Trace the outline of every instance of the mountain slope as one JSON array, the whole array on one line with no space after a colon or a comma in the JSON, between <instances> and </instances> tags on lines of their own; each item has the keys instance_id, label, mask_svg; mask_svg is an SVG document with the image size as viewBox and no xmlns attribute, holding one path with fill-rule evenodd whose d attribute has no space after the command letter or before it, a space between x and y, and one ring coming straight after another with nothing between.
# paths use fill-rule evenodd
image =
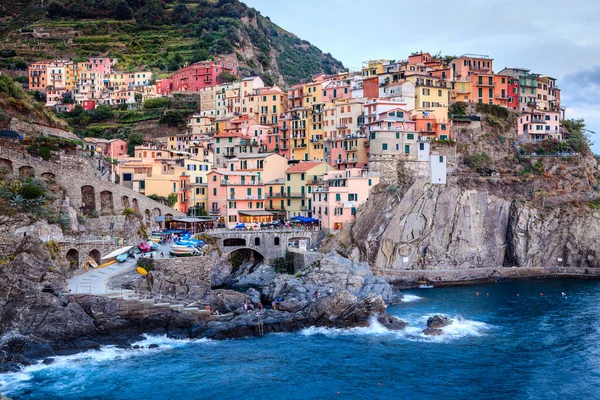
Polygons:
<instances>
[{"instance_id":1,"label":"mountain slope","mask_svg":"<svg viewBox=\"0 0 600 400\"><path fill-rule=\"evenodd\" d=\"M46 58L71 58L95 56L106 56L119 59L121 69L149 68L166 73L176 70L185 64L203 60L210 56L220 56L241 64L245 75L259 74L269 83L294 84L319 73L333 73L344 69L343 64L314 46L279 27L254 9L237 0L184 0L176 3L172 0L53 0L41 7L39 1L12 0L2 5L6 17L0 27L4 40L4 59L0 61L0 66L14 64L14 60L20 58L30 61ZM42 31L45 37L39 37Z\"/></svg>"}]
</instances>

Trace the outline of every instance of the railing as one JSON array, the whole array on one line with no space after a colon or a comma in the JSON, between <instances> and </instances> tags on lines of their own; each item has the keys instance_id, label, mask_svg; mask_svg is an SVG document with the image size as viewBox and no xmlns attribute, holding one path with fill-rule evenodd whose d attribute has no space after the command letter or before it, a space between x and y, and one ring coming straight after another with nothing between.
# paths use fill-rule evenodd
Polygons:
<instances>
[{"instance_id":1,"label":"railing","mask_svg":"<svg viewBox=\"0 0 600 400\"><path fill-rule=\"evenodd\" d=\"M228 186L263 186L265 182L261 181L239 182L233 182L226 180L221 180L221 185Z\"/></svg>"},{"instance_id":2,"label":"railing","mask_svg":"<svg viewBox=\"0 0 600 400\"><path fill-rule=\"evenodd\" d=\"M304 198L306 197L308 193L296 192L286 192L282 193L270 193L265 196L267 198Z\"/></svg>"},{"instance_id":3,"label":"railing","mask_svg":"<svg viewBox=\"0 0 600 400\"><path fill-rule=\"evenodd\" d=\"M249 196L239 195L235 194L235 195L231 196L233 195L228 196L228 200L232 201L236 201L255 200L265 200L266 198L267 197L262 195L258 196Z\"/></svg>"}]
</instances>

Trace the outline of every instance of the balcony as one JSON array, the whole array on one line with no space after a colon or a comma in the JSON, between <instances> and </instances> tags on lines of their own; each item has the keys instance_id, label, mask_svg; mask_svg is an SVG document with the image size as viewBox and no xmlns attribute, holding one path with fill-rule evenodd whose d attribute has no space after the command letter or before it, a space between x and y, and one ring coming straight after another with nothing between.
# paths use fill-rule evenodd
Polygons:
<instances>
[{"instance_id":1,"label":"balcony","mask_svg":"<svg viewBox=\"0 0 600 400\"><path fill-rule=\"evenodd\" d=\"M229 159L235 158L237 156L234 154L224 154L223 157Z\"/></svg>"},{"instance_id":2,"label":"balcony","mask_svg":"<svg viewBox=\"0 0 600 400\"><path fill-rule=\"evenodd\" d=\"M239 182L230 182L232 181L222 179L221 181L221 185L226 186L264 186L264 182L262 181Z\"/></svg>"},{"instance_id":3,"label":"balcony","mask_svg":"<svg viewBox=\"0 0 600 400\"><path fill-rule=\"evenodd\" d=\"M455 89L455 93L460 94L469 94L473 91L469 88L464 88L466 89Z\"/></svg>"},{"instance_id":4,"label":"balcony","mask_svg":"<svg viewBox=\"0 0 600 400\"><path fill-rule=\"evenodd\" d=\"M345 123L340 124L336 125L336 129L346 129L348 125Z\"/></svg>"},{"instance_id":5,"label":"balcony","mask_svg":"<svg viewBox=\"0 0 600 400\"><path fill-rule=\"evenodd\" d=\"M370 147L370 141L366 141L365 143L364 141L364 147Z\"/></svg>"},{"instance_id":6,"label":"balcony","mask_svg":"<svg viewBox=\"0 0 600 400\"><path fill-rule=\"evenodd\" d=\"M544 124L546 123L546 120L542 118L538 118L534 117L533 119L532 117L531 123Z\"/></svg>"},{"instance_id":7,"label":"balcony","mask_svg":"<svg viewBox=\"0 0 600 400\"><path fill-rule=\"evenodd\" d=\"M308 193L298 192L287 192L281 193L269 193L264 197L269 198L306 198L307 194Z\"/></svg>"},{"instance_id":8,"label":"balcony","mask_svg":"<svg viewBox=\"0 0 600 400\"><path fill-rule=\"evenodd\" d=\"M490 84L488 80L488 82L482 81L483 82L479 82L475 85L477 86L484 87L492 87L494 86L493 82L491 83Z\"/></svg>"},{"instance_id":9,"label":"balcony","mask_svg":"<svg viewBox=\"0 0 600 400\"><path fill-rule=\"evenodd\" d=\"M298 149L307 148L307 144L305 143L298 143L300 144L296 144L291 147Z\"/></svg>"},{"instance_id":10,"label":"balcony","mask_svg":"<svg viewBox=\"0 0 600 400\"><path fill-rule=\"evenodd\" d=\"M268 197L264 196L250 196L239 194L235 194L231 195L231 193L228 197L228 200L233 201L244 201L249 200L247 201L256 200L264 200Z\"/></svg>"},{"instance_id":11,"label":"balcony","mask_svg":"<svg viewBox=\"0 0 600 400\"><path fill-rule=\"evenodd\" d=\"M502 100L506 100L508 97L504 94L500 94L496 96L496 99Z\"/></svg>"}]
</instances>

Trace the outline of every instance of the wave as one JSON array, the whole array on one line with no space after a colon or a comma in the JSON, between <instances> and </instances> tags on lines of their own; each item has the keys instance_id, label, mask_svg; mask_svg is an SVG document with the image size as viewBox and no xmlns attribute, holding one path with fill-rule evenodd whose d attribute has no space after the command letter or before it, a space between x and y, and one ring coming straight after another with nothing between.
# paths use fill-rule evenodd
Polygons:
<instances>
[{"instance_id":1,"label":"wave","mask_svg":"<svg viewBox=\"0 0 600 400\"><path fill-rule=\"evenodd\" d=\"M406 302L405 303L409 302L413 302L418 301L423 299L424 298L416 295L408 294L404 294L402 300L402 302Z\"/></svg>"},{"instance_id":2,"label":"wave","mask_svg":"<svg viewBox=\"0 0 600 400\"><path fill-rule=\"evenodd\" d=\"M300 334L306 336L325 336L329 337L346 336L389 336L412 341L433 342L444 342L451 341L467 337L477 337L485 335L492 327L484 322L469 320L460 316L452 317L452 324L442 328L442 335L438 336L428 336L422 333L426 326L426 320L433 315L425 315L420 317L412 323L408 321L410 324L404 330L398 331L389 330L374 318L370 320L369 326L345 329L321 327L310 327L300 331Z\"/></svg>"},{"instance_id":3,"label":"wave","mask_svg":"<svg viewBox=\"0 0 600 400\"><path fill-rule=\"evenodd\" d=\"M209 339L176 339L170 338L165 335L159 336L148 335L144 334L144 339L131 344L131 348L121 348L111 345L103 346L96 350L90 350L72 355L51 357L54 361L50 364L45 364L42 360L36 364L24 367L20 371L11 373L0 374L0 391L4 394L9 394L19 389L30 380L38 373L49 370L78 369L87 364L104 363L117 360L122 360L137 357L155 354L158 352L184 347L192 344L207 343L215 343ZM150 349L149 346L154 344L160 347ZM140 346L136 350L132 346Z\"/></svg>"}]
</instances>

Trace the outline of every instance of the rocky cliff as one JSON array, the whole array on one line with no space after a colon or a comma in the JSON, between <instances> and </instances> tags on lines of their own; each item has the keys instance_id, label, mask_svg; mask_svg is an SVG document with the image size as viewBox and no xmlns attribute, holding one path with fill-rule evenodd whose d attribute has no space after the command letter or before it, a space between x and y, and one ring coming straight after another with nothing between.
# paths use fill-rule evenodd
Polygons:
<instances>
[{"instance_id":1,"label":"rocky cliff","mask_svg":"<svg viewBox=\"0 0 600 400\"><path fill-rule=\"evenodd\" d=\"M531 274L531 269L555 267L572 268L575 275L599 267L600 233L600 173L597 162L586 147L574 154L575 143L569 137L565 143L549 141L525 145L516 141L515 116L505 111L502 121L487 112L480 112L481 122L464 124L462 128L455 130L458 140L456 164L449 172L447 185L432 185L426 177L415 175L406 180L406 163L398 166L398 172L387 183L374 188L367 203L359 209L356 223L351 229L328 243L325 248L354 259L367 262L382 275L420 277L427 279L447 276L449 280L471 279L484 276L474 271L493 271L496 276L503 276L502 267L519 267L523 275Z\"/></svg>"}]
</instances>

